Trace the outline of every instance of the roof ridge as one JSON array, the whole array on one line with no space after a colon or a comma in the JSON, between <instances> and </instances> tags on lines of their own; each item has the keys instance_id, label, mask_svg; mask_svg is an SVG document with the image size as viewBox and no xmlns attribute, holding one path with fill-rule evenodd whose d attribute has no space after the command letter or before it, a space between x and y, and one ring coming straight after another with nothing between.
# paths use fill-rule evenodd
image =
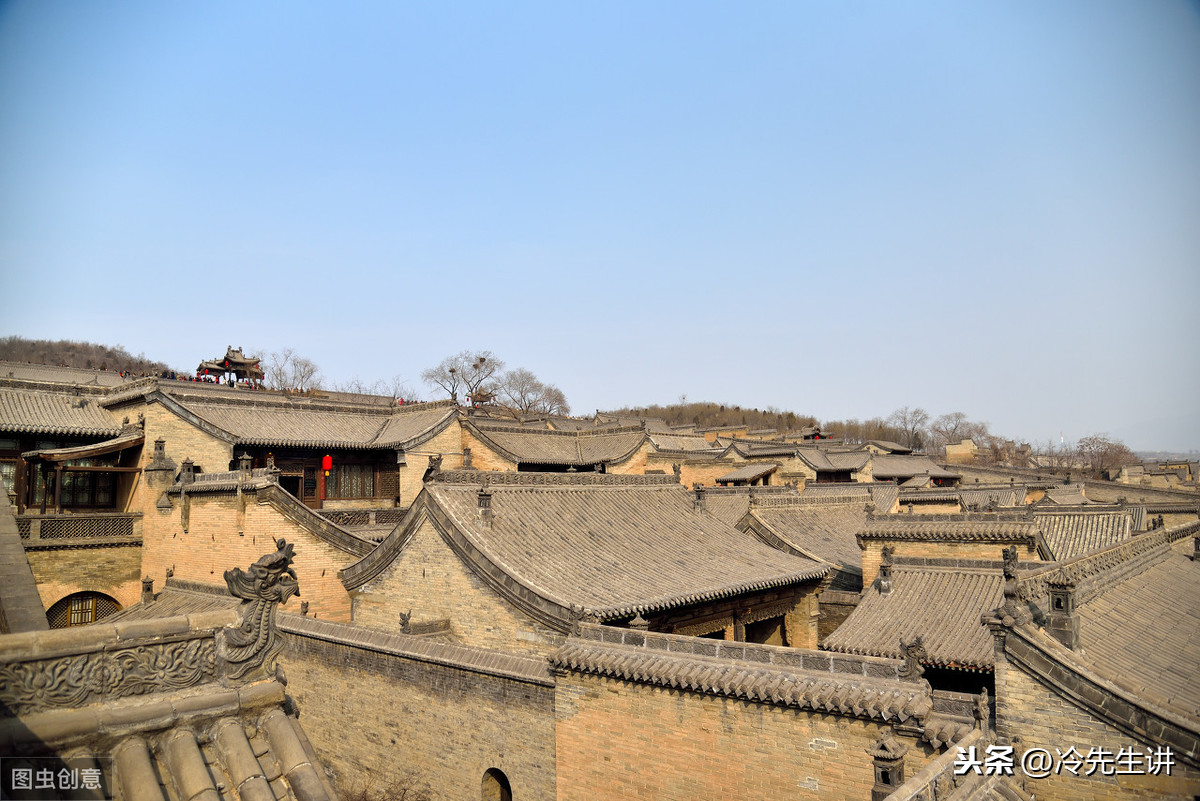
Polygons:
<instances>
[{"instance_id":1,"label":"roof ridge","mask_svg":"<svg viewBox=\"0 0 1200 801\"><path fill-rule=\"evenodd\" d=\"M503 486L615 486L682 487L673 474L614 474L583 471L574 473L566 472L534 472L452 470L440 472L429 478L431 482L439 484L479 486L486 485L490 487Z\"/></svg>"}]
</instances>

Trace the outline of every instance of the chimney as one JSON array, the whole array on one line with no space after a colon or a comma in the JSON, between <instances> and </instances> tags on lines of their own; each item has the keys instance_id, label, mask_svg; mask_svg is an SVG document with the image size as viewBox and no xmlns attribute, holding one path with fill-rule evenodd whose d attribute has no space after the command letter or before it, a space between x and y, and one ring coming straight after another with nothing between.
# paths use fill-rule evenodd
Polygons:
<instances>
[{"instance_id":1,"label":"chimney","mask_svg":"<svg viewBox=\"0 0 1200 801\"><path fill-rule=\"evenodd\" d=\"M477 497L477 511L479 519L483 522L486 527L490 528L494 517L491 504L492 500L492 492L485 486L479 490Z\"/></svg>"},{"instance_id":2,"label":"chimney","mask_svg":"<svg viewBox=\"0 0 1200 801\"><path fill-rule=\"evenodd\" d=\"M193 483L195 479L195 467L193 462L190 458L184 460L181 466L180 481L182 484L187 485Z\"/></svg>"},{"instance_id":3,"label":"chimney","mask_svg":"<svg viewBox=\"0 0 1200 801\"><path fill-rule=\"evenodd\" d=\"M880 595L888 595L892 589L892 574L894 547L889 545L883 547L881 554L881 561L878 573Z\"/></svg>"},{"instance_id":4,"label":"chimney","mask_svg":"<svg viewBox=\"0 0 1200 801\"><path fill-rule=\"evenodd\" d=\"M155 600L153 589L153 578L146 576L141 581L142 586L141 601L144 604L149 604Z\"/></svg>"},{"instance_id":5,"label":"chimney","mask_svg":"<svg viewBox=\"0 0 1200 801\"><path fill-rule=\"evenodd\" d=\"M152 463L159 464L166 461L165 450L165 439L160 438L155 440L153 454Z\"/></svg>"},{"instance_id":6,"label":"chimney","mask_svg":"<svg viewBox=\"0 0 1200 801\"><path fill-rule=\"evenodd\" d=\"M694 511L698 513L706 509L705 494L705 489L699 482L693 485L694 496L693 503Z\"/></svg>"},{"instance_id":7,"label":"chimney","mask_svg":"<svg viewBox=\"0 0 1200 801\"><path fill-rule=\"evenodd\" d=\"M640 612L629 622L629 627L634 630L645 631L649 631L649 622L641 616Z\"/></svg>"},{"instance_id":8,"label":"chimney","mask_svg":"<svg viewBox=\"0 0 1200 801\"><path fill-rule=\"evenodd\" d=\"M1046 580L1049 593L1049 612L1045 628L1048 633L1071 650L1078 650L1080 646L1080 623L1076 605L1076 582L1064 572L1060 570Z\"/></svg>"},{"instance_id":9,"label":"chimney","mask_svg":"<svg viewBox=\"0 0 1200 801\"><path fill-rule=\"evenodd\" d=\"M241 479L246 480L250 478L252 467L252 457L244 451L238 459L238 464L240 476Z\"/></svg>"},{"instance_id":10,"label":"chimney","mask_svg":"<svg viewBox=\"0 0 1200 801\"><path fill-rule=\"evenodd\" d=\"M866 751L873 759L875 778L875 783L872 789L872 801L882 801L897 790L904 782L904 757L908 750L907 746L897 740L893 731L882 736L873 747Z\"/></svg>"}]
</instances>

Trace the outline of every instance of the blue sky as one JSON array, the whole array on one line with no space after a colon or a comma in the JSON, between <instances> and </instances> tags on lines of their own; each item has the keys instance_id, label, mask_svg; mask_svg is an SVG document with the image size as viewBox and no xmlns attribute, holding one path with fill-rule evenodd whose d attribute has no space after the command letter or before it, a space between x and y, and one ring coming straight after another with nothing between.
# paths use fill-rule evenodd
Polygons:
<instances>
[{"instance_id":1,"label":"blue sky","mask_svg":"<svg viewBox=\"0 0 1200 801\"><path fill-rule=\"evenodd\" d=\"M1176 2L787 2L738 7L725 3L75 3L28 0L0 4L0 335L104 341L186 369L232 345L268 351L289 347L317 362L330 382L401 375L417 385L421 370L464 348L484 348L561 386L577 412L688 399L784 408L826 419L883 416L905 404L989 421L994 432L1037 442L1108 432L1138 449L1200 449L1200 370L1193 335L1200 271L1200 5Z\"/></svg>"}]
</instances>

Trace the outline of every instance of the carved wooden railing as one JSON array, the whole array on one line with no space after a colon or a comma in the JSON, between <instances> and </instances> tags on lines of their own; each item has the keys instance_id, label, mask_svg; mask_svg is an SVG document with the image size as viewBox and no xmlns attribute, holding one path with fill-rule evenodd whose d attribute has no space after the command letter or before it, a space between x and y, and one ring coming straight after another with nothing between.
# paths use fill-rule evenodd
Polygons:
<instances>
[{"instance_id":1,"label":"carved wooden railing","mask_svg":"<svg viewBox=\"0 0 1200 801\"><path fill-rule=\"evenodd\" d=\"M56 541L82 539L138 538L142 533L142 513L78 513L62 515L20 515L15 518L21 539L29 543L51 540Z\"/></svg>"}]
</instances>

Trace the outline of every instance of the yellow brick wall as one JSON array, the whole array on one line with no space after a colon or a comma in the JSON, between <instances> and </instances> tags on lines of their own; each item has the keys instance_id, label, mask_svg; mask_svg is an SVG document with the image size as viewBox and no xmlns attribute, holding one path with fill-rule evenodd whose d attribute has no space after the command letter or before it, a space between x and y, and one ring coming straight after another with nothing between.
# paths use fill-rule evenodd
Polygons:
<instances>
[{"instance_id":1,"label":"yellow brick wall","mask_svg":"<svg viewBox=\"0 0 1200 801\"><path fill-rule=\"evenodd\" d=\"M426 519L418 527L413 537L393 564L377 577L354 592L354 623L374 628L399 631L399 613L411 611L413 624L448 619L455 636L465 644L544 656L551 654L563 641L561 635L536 622L506 602L467 567L442 539L432 523Z\"/></svg>"},{"instance_id":2,"label":"yellow brick wall","mask_svg":"<svg viewBox=\"0 0 1200 801\"><path fill-rule=\"evenodd\" d=\"M464 444L462 428L456 419L444 430L406 455L406 465L400 467L400 506L409 507L423 488L423 477L428 467L429 454L443 454L442 470L460 469L462 463L461 451ZM477 450L472 447L473 457Z\"/></svg>"},{"instance_id":3,"label":"yellow brick wall","mask_svg":"<svg viewBox=\"0 0 1200 801\"><path fill-rule=\"evenodd\" d=\"M460 449L470 447L472 455L472 464L475 469L487 471L517 471L517 464L494 451L465 427L462 427Z\"/></svg>"},{"instance_id":4,"label":"yellow brick wall","mask_svg":"<svg viewBox=\"0 0 1200 801\"><path fill-rule=\"evenodd\" d=\"M295 568L300 586L300 599L290 601L287 608L298 612L300 601L309 601L311 616L343 622L350 620L349 595L337 577L337 571L359 558L335 548L287 518L270 505L257 503L257 494L250 492L246 496L243 524L239 526L238 497L234 494L196 494L189 496L190 510L188 531L184 532L181 523L181 502L179 496L172 496L173 508L167 512L154 511L158 521L155 538L144 537L143 573L154 578L156 590L163 586L168 568L173 568L175 577L220 586L224 585L224 572L237 566L245 570L262 556L275 550L275 539L282 538L295 545Z\"/></svg>"},{"instance_id":5,"label":"yellow brick wall","mask_svg":"<svg viewBox=\"0 0 1200 801\"><path fill-rule=\"evenodd\" d=\"M344 646L335 646L335 653L299 654L288 637L280 661L288 678L288 694L295 702L310 741L345 798L456 800L479 799L483 773L492 767L503 771L511 784L514 799L526 801L555 801L553 689L414 660L371 656ZM352 794L367 789L365 796Z\"/></svg>"},{"instance_id":6,"label":"yellow brick wall","mask_svg":"<svg viewBox=\"0 0 1200 801\"><path fill-rule=\"evenodd\" d=\"M1073 746L1084 756L1094 747L1107 749L1115 754L1123 747L1132 748L1144 757L1147 747L1062 697L1023 671L1000 659L996 673L998 734L1005 737L1020 737L1020 742L1014 747L1018 755L1033 747L1046 748L1052 756ZM1036 779L1026 778L1026 790L1034 794L1039 801L1117 801L1121 799L1143 799L1147 801L1200 797L1200 772L1177 763L1172 769L1172 776L1132 775L1090 777L1058 774Z\"/></svg>"},{"instance_id":7,"label":"yellow brick wall","mask_svg":"<svg viewBox=\"0 0 1200 801\"><path fill-rule=\"evenodd\" d=\"M890 541L884 540L872 539L864 542L862 551L863 569L863 586L868 588L877 575L882 556L882 547L889 545L895 547L895 556L971 559L1002 560L1002 552L1008 546L998 543L951 542L895 540ZM1040 561L1036 549L1018 545L1018 561Z\"/></svg>"},{"instance_id":8,"label":"yellow brick wall","mask_svg":"<svg viewBox=\"0 0 1200 801\"><path fill-rule=\"evenodd\" d=\"M48 610L55 603L69 595L79 592L98 592L112 597L124 608L139 601L141 592L140 575L142 548L136 545L116 547L67 548L48 550L27 550L26 556L32 570L44 608Z\"/></svg>"},{"instance_id":9,"label":"yellow brick wall","mask_svg":"<svg viewBox=\"0 0 1200 801\"><path fill-rule=\"evenodd\" d=\"M887 728L872 722L714 696L708 696L574 673L559 678L556 693L558 790L560 801L645 798L660 801L692 801L696 799L869 799L874 781L873 762L866 752ZM905 761L906 776L913 776L931 757L911 739Z\"/></svg>"}]
</instances>

